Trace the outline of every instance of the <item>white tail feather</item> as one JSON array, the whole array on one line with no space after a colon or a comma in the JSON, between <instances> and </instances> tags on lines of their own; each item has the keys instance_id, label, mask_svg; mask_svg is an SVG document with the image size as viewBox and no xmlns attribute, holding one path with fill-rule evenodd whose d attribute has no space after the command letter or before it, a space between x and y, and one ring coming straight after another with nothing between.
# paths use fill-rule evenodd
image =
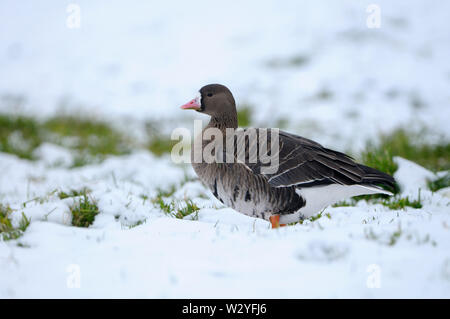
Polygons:
<instances>
[{"instance_id":1,"label":"white tail feather","mask_svg":"<svg viewBox=\"0 0 450 319\"><path fill-rule=\"evenodd\" d=\"M372 186L358 185L343 185L333 184L331 185L299 188L295 191L306 200L306 205L303 207L295 214L283 215L280 216L280 223L284 224L299 221L300 214L307 218L319 213L322 209L339 201L347 199L356 196L361 195L380 194L393 195L392 193L383 189Z\"/></svg>"}]
</instances>

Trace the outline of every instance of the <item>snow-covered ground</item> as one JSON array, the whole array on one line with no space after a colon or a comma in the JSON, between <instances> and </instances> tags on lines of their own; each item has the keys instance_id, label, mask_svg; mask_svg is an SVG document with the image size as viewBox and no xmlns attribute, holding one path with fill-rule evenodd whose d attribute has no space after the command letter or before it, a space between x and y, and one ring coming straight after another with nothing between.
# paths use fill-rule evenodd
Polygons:
<instances>
[{"instance_id":1,"label":"snow-covered ground","mask_svg":"<svg viewBox=\"0 0 450 319\"><path fill-rule=\"evenodd\" d=\"M30 1L0 1L0 113L25 113L44 118L63 110L74 113L88 113L120 124L126 119L128 131L137 130L141 121L160 120L167 132L197 115L178 110L204 84L216 82L228 85L239 103L247 103L253 110L256 124L273 126L280 120L288 120L288 129L340 150L359 150L367 139L401 126L429 129L434 135L450 139L450 42L449 3L440 1L376 1L381 9L381 28L369 29L366 25L368 1L251 1L213 4L209 1L126 2L122 1ZM0 297L288 297L450 297L450 190L432 194L423 186L432 173L398 157L397 177L406 195L416 199L420 187L423 209L390 210L384 206L359 202L356 207L327 208L320 219L272 231L266 221L251 219L223 206L198 182L187 182L175 192L174 198L190 198L201 207L197 220L180 220L165 215L142 196L154 197L157 189L180 184L193 170L173 164L169 157L156 158L147 151L137 150L129 155L109 158L104 163L72 169L50 165L57 159L70 162L71 153L53 145L42 145L39 161L31 162L0 152L0 202L17 210L13 215L16 224L24 211L32 223L20 239L0 243ZM89 188L101 211L88 229L72 227L69 208L74 198L60 200L54 191ZM67 28L67 4L76 2L81 10L81 28ZM129 227L145 219L140 226Z\"/></svg>"},{"instance_id":2,"label":"snow-covered ground","mask_svg":"<svg viewBox=\"0 0 450 319\"><path fill-rule=\"evenodd\" d=\"M183 169L172 166L167 160L153 158L149 153L137 153L125 157L113 158L99 165L70 170L47 168L44 164L19 160L9 155L0 154L0 169L3 173L0 189L2 195L17 211L13 214L16 224L23 211L32 221L24 235L16 241L0 242L0 296L5 297L183 297L221 298L284 297L450 297L450 196L445 190L434 194L422 188L423 209L390 210L381 205L370 205L362 201L355 207L327 208L320 219L272 231L268 222L244 216L228 208L223 208L199 182L188 182L173 195L176 199L190 198L201 207L196 221L189 216L182 220L167 216L139 195L153 196L155 187L179 182L183 177ZM100 212L92 226L86 229L70 226L71 218L69 208L74 199L60 200L54 191L76 189L87 185L92 191L91 196L97 200ZM413 188L432 174L411 162L397 158L400 168L396 177L412 198L416 198L418 190ZM129 228L140 220L146 220L142 225ZM22 205L30 197L35 200ZM206 200L200 194L206 194L210 197Z\"/></svg>"}]
</instances>

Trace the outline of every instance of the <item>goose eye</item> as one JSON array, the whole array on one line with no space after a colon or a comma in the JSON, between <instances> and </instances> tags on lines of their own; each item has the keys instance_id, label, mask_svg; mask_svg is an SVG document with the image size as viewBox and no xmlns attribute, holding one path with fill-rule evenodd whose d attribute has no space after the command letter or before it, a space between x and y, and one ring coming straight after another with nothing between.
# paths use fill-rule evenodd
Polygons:
<instances>
[{"instance_id":1,"label":"goose eye","mask_svg":"<svg viewBox=\"0 0 450 319\"><path fill-rule=\"evenodd\" d=\"M207 95L208 97L212 97L214 95L212 93L208 93Z\"/></svg>"}]
</instances>

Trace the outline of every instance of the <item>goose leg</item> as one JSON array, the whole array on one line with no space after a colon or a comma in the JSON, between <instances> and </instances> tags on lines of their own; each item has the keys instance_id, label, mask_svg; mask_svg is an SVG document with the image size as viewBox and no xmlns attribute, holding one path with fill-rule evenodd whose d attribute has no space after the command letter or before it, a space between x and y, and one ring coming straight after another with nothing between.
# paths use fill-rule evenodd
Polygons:
<instances>
[{"instance_id":1,"label":"goose leg","mask_svg":"<svg viewBox=\"0 0 450 319\"><path fill-rule=\"evenodd\" d=\"M286 224L281 224L279 223L280 217L280 215L273 215L269 217L270 223L271 221L272 229L286 226Z\"/></svg>"}]
</instances>

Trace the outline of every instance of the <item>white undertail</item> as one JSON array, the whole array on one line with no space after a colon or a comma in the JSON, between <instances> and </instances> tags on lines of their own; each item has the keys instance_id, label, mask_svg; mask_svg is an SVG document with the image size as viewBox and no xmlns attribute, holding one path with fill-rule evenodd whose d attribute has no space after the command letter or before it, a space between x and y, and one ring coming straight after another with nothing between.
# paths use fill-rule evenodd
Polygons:
<instances>
[{"instance_id":1,"label":"white undertail","mask_svg":"<svg viewBox=\"0 0 450 319\"><path fill-rule=\"evenodd\" d=\"M306 205L300 209L296 214L280 215L280 223L283 224L297 222L302 214L305 218L308 218L315 215L328 206L345 199L360 195L381 194L392 195L392 193L383 189L371 186L357 185L343 185L333 184L331 185L299 188L295 191L306 200Z\"/></svg>"}]
</instances>

